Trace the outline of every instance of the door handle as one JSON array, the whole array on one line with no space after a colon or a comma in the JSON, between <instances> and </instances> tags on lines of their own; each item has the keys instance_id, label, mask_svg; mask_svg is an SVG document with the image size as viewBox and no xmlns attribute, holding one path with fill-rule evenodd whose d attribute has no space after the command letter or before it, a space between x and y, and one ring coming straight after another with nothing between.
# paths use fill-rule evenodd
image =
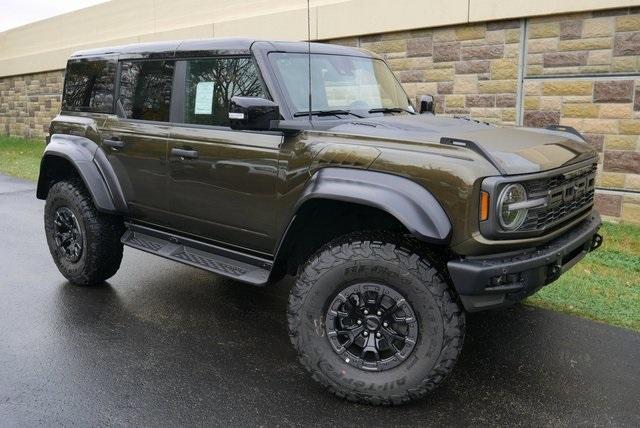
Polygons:
<instances>
[{"instance_id":1,"label":"door handle","mask_svg":"<svg viewBox=\"0 0 640 428\"><path fill-rule=\"evenodd\" d=\"M172 148L171 151L171 155L174 156L182 158L195 159L199 158L198 157L198 151L194 150L182 149L176 148Z\"/></svg>"},{"instance_id":2,"label":"door handle","mask_svg":"<svg viewBox=\"0 0 640 428\"><path fill-rule=\"evenodd\" d=\"M119 149L124 147L124 142L117 137L108 137L103 139L103 143L104 145L115 149Z\"/></svg>"}]
</instances>

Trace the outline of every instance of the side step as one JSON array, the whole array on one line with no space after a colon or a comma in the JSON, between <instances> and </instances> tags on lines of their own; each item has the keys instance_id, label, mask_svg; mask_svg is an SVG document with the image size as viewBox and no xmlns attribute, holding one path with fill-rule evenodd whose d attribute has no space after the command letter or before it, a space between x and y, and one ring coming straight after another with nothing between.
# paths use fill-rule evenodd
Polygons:
<instances>
[{"instance_id":1,"label":"side step","mask_svg":"<svg viewBox=\"0 0 640 428\"><path fill-rule=\"evenodd\" d=\"M265 285L268 281L272 265L269 260L227 249L151 228L130 223L126 223L127 230L120 241L125 245L169 259L199 268L237 280L258 286Z\"/></svg>"}]
</instances>

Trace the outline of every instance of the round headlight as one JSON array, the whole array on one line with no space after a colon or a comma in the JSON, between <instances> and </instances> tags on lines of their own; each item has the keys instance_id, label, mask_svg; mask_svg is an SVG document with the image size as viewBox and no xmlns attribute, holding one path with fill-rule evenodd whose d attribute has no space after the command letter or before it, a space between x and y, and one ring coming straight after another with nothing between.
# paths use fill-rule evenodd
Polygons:
<instances>
[{"instance_id":1,"label":"round headlight","mask_svg":"<svg viewBox=\"0 0 640 428\"><path fill-rule=\"evenodd\" d=\"M523 186L519 184L511 184L503 189L498 200L498 208L499 222L501 227L507 230L514 230L520 227L525 220L528 210L527 208L515 208L511 205L521 202L525 202L527 198L526 192Z\"/></svg>"}]
</instances>

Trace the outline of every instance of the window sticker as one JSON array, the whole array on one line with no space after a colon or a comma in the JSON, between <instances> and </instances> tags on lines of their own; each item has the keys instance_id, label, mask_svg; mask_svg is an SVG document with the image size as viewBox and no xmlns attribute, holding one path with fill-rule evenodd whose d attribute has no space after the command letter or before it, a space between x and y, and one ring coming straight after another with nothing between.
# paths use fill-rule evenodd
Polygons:
<instances>
[{"instance_id":1,"label":"window sticker","mask_svg":"<svg viewBox=\"0 0 640 428\"><path fill-rule=\"evenodd\" d=\"M213 99L214 87L214 82L199 82L196 87L196 91L195 104L194 114L205 114L209 115L212 114Z\"/></svg>"}]
</instances>

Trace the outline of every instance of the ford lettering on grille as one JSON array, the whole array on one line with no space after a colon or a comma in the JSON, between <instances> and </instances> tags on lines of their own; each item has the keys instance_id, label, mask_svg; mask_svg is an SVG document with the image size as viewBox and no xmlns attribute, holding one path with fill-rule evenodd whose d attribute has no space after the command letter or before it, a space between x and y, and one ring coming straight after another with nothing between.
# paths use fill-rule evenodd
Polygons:
<instances>
[{"instance_id":1,"label":"ford lettering on grille","mask_svg":"<svg viewBox=\"0 0 640 428\"><path fill-rule=\"evenodd\" d=\"M521 230L526 231L538 231L545 230L563 222L577 215L593 205L595 181L595 167L590 166L553 177L549 179L523 183L529 194L529 200L539 200L539 205L530 209Z\"/></svg>"}]
</instances>

